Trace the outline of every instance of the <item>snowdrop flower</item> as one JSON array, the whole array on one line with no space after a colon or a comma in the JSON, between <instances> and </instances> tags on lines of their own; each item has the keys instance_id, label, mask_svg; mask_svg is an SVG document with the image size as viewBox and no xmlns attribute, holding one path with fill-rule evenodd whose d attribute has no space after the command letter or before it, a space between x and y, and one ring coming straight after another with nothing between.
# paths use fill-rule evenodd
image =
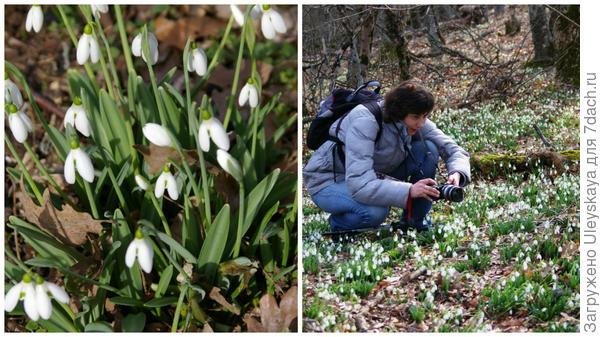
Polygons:
<instances>
[{"instance_id":1,"label":"snowdrop flower","mask_svg":"<svg viewBox=\"0 0 600 337\"><path fill-rule=\"evenodd\" d=\"M40 31L43 23L43 12L40 6L41 5L33 5L30 9L27 15L25 27L27 32L30 32L32 28L36 33Z\"/></svg>"},{"instance_id":2,"label":"snowdrop flower","mask_svg":"<svg viewBox=\"0 0 600 337\"><path fill-rule=\"evenodd\" d=\"M104 5L92 4L91 7L92 12L95 17L99 18L101 15L101 13L107 13L109 8L108 9L108 5Z\"/></svg>"},{"instance_id":3,"label":"snowdrop flower","mask_svg":"<svg viewBox=\"0 0 600 337\"><path fill-rule=\"evenodd\" d=\"M152 270L153 261L153 257L154 253L152 245L148 239L144 238L141 227L138 227L135 234L135 238L131 242L126 250L125 261L126 266L130 268L135 264L136 257L140 266L145 273L150 273Z\"/></svg>"},{"instance_id":4,"label":"snowdrop flower","mask_svg":"<svg viewBox=\"0 0 600 337\"><path fill-rule=\"evenodd\" d=\"M9 112L8 117L9 127L15 139L20 143L24 143L27 137L28 133L33 131L33 126L31 121L29 117L22 111L17 109L16 105L11 103L9 106Z\"/></svg>"},{"instance_id":5,"label":"snowdrop flower","mask_svg":"<svg viewBox=\"0 0 600 337\"><path fill-rule=\"evenodd\" d=\"M135 175L135 180L137 185L143 190L147 190L149 186L145 179L140 175L137 172Z\"/></svg>"},{"instance_id":6,"label":"snowdrop flower","mask_svg":"<svg viewBox=\"0 0 600 337\"><path fill-rule=\"evenodd\" d=\"M26 274L22 277L22 281L13 286L5 295L5 310L8 312L13 311L19 300L24 300L24 308L26 313L32 320L37 321L39 317L38 307L36 301L36 296L35 287L29 274Z\"/></svg>"},{"instance_id":7,"label":"snowdrop flower","mask_svg":"<svg viewBox=\"0 0 600 337\"><path fill-rule=\"evenodd\" d=\"M77 45L77 62L81 65L85 64L89 58L92 63L96 63L99 61L100 55L99 47L98 43L92 35L92 29L90 24L87 24L84 29L84 32L80 38Z\"/></svg>"},{"instance_id":8,"label":"snowdrop flower","mask_svg":"<svg viewBox=\"0 0 600 337\"><path fill-rule=\"evenodd\" d=\"M163 171L156 181L154 193L155 193L156 198L162 197L166 188L169 195L173 200L178 200L178 188L175 177L173 175L170 171L170 165L168 164L164 167Z\"/></svg>"},{"instance_id":9,"label":"snowdrop flower","mask_svg":"<svg viewBox=\"0 0 600 337\"><path fill-rule=\"evenodd\" d=\"M38 311L40 317L46 320L50 318L52 311L52 305L50 297L47 295L51 294L56 300L65 304L69 304L69 297L67 293L61 288L57 285L51 282L47 282L43 280L40 276L37 276L36 281L37 284L35 289L36 291L36 302Z\"/></svg>"},{"instance_id":10,"label":"snowdrop flower","mask_svg":"<svg viewBox=\"0 0 600 337\"><path fill-rule=\"evenodd\" d=\"M158 146L172 147L173 145L169 136L166 129L161 125L154 123L147 123L143 128L143 133L146 138L152 143Z\"/></svg>"},{"instance_id":11,"label":"snowdrop flower","mask_svg":"<svg viewBox=\"0 0 600 337\"><path fill-rule=\"evenodd\" d=\"M250 107L255 108L258 104L258 91L254 83L253 78L249 78L247 82L241 90L240 93L238 102L240 106L244 106L248 100Z\"/></svg>"},{"instance_id":12,"label":"snowdrop flower","mask_svg":"<svg viewBox=\"0 0 600 337\"><path fill-rule=\"evenodd\" d=\"M82 178L88 182L92 183L94 179L94 169L90 157L85 151L81 149L75 135L73 135L70 144L71 150L65 159L64 168L64 172L65 180L70 184L74 184L76 179L76 170Z\"/></svg>"},{"instance_id":13,"label":"snowdrop flower","mask_svg":"<svg viewBox=\"0 0 600 337\"><path fill-rule=\"evenodd\" d=\"M11 103L15 105L19 110L23 104L23 99L19 89L18 88L15 83L10 80L7 73L5 73L5 104Z\"/></svg>"},{"instance_id":14,"label":"snowdrop flower","mask_svg":"<svg viewBox=\"0 0 600 337\"><path fill-rule=\"evenodd\" d=\"M202 122L200 125L198 134L200 147L204 152L208 152L210 149L210 139L212 138L213 142L221 149L225 151L228 151L230 147L230 143L229 138L224 127L220 121L216 118L212 116L208 110L202 109L201 116L202 114Z\"/></svg>"},{"instance_id":15,"label":"snowdrop flower","mask_svg":"<svg viewBox=\"0 0 600 337\"><path fill-rule=\"evenodd\" d=\"M272 9L270 5L262 5L260 9L264 12L261 21L261 29L263 34L265 38L270 39L274 38L276 32L281 33L287 33L287 28L282 16L279 13Z\"/></svg>"},{"instance_id":16,"label":"snowdrop flower","mask_svg":"<svg viewBox=\"0 0 600 337\"><path fill-rule=\"evenodd\" d=\"M199 76L203 76L207 70L207 58L205 53L203 49L198 47L196 43L192 41L191 45L191 49L188 54L188 58L187 67L189 72L195 71Z\"/></svg>"},{"instance_id":17,"label":"snowdrop flower","mask_svg":"<svg viewBox=\"0 0 600 337\"><path fill-rule=\"evenodd\" d=\"M234 18L234 19L236 22L240 27L243 26L244 20L244 15L237 5L232 5L234 4L230 5L230 9Z\"/></svg>"},{"instance_id":18,"label":"snowdrop flower","mask_svg":"<svg viewBox=\"0 0 600 337\"><path fill-rule=\"evenodd\" d=\"M231 156L228 152L218 148L217 153L217 160L220 166L227 172L235 178L238 182L242 182L242 171L240 166L237 160Z\"/></svg>"},{"instance_id":19,"label":"snowdrop flower","mask_svg":"<svg viewBox=\"0 0 600 337\"><path fill-rule=\"evenodd\" d=\"M152 32L148 32L148 47L150 55L150 61L151 65L155 65L158 60L159 53L158 50L158 42L156 38ZM146 54L142 52L142 32L143 28L141 28L140 33L136 35L132 42L132 52L136 57L142 56L144 61L148 62Z\"/></svg>"},{"instance_id":20,"label":"snowdrop flower","mask_svg":"<svg viewBox=\"0 0 600 337\"><path fill-rule=\"evenodd\" d=\"M88 137L90 136L90 125L88 120L87 115L83 107L81 99L79 97L75 97L71 106L67 111L65 115L64 122L65 129L68 123L75 128L85 136Z\"/></svg>"},{"instance_id":21,"label":"snowdrop flower","mask_svg":"<svg viewBox=\"0 0 600 337\"><path fill-rule=\"evenodd\" d=\"M7 293L5 297L5 310L8 312L13 311L19 300L23 300L25 312L32 320L37 321L40 317L44 319L49 319L51 315L52 309L51 299L48 295L49 292L56 300L66 304L69 302L69 296L64 290L53 283L44 281L41 277L37 276L35 285L30 274L25 274L20 282L11 288Z\"/></svg>"}]
</instances>

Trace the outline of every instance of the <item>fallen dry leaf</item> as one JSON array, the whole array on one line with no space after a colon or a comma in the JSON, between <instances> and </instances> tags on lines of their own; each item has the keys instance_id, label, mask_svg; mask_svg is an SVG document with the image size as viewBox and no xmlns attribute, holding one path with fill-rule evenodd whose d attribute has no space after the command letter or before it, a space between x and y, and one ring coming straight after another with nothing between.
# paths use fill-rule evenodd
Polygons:
<instances>
[{"instance_id":1,"label":"fallen dry leaf","mask_svg":"<svg viewBox=\"0 0 600 337\"><path fill-rule=\"evenodd\" d=\"M200 37L218 36L219 31L225 28L226 24L226 21L217 19L207 16L200 18L181 18L176 21L170 20L164 17L159 17L155 19L155 34L158 41L178 48L184 50L188 37L193 41Z\"/></svg>"},{"instance_id":2,"label":"fallen dry leaf","mask_svg":"<svg viewBox=\"0 0 600 337\"><path fill-rule=\"evenodd\" d=\"M297 287L293 286L281 297L280 305L277 305L277 302L274 296L270 294L263 295L260 300L260 308L261 324L252 317L246 315L243 319L247 326L249 332L281 332L287 330L294 331L296 327L292 326L290 329L290 325L297 317Z\"/></svg>"},{"instance_id":3,"label":"fallen dry leaf","mask_svg":"<svg viewBox=\"0 0 600 337\"><path fill-rule=\"evenodd\" d=\"M209 297L233 313L239 316L240 314L240 310L236 307L229 303L220 293L220 289L217 287L213 287L209 295Z\"/></svg>"},{"instance_id":4,"label":"fallen dry leaf","mask_svg":"<svg viewBox=\"0 0 600 337\"><path fill-rule=\"evenodd\" d=\"M83 245L87 240L87 233L99 234L103 228L101 224L104 221L94 220L89 213L76 211L68 204L63 205L63 209L59 210L55 208L50 200L50 193L49 188L46 188L43 194L43 206L37 206L29 196L25 190L23 180L21 178L21 189L20 198L27 221L37 226L62 243L77 247Z\"/></svg>"},{"instance_id":5,"label":"fallen dry leaf","mask_svg":"<svg viewBox=\"0 0 600 337\"><path fill-rule=\"evenodd\" d=\"M149 173L153 175L162 170L167 162L169 158L175 161L176 163L181 164L181 159L176 149L168 147L157 146L153 144L149 146L135 144L134 148L144 156L144 160L149 166ZM198 161L196 151L183 149L183 152L187 162L194 162Z\"/></svg>"}]
</instances>

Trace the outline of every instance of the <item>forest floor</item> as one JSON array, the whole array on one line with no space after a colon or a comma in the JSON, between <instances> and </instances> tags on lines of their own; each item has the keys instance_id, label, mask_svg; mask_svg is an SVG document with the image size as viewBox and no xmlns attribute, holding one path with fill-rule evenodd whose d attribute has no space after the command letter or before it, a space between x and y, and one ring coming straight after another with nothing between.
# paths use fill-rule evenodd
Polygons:
<instances>
[{"instance_id":1,"label":"forest floor","mask_svg":"<svg viewBox=\"0 0 600 337\"><path fill-rule=\"evenodd\" d=\"M579 161L568 161L555 166L537 162L525 169L501 160L493 169L485 172L473 170L473 182L465 188L465 200L458 203L436 201L430 213L433 229L427 233L375 231L336 241L320 234L329 231L328 214L318 209L304 189L303 202L303 331L352 332L451 332L484 331L524 332L539 331L579 331L580 292L579 213ZM481 98L466 106L463 98L468 96L477 74L467 66L446 67L443 77L416 64L412 73L433 90L437 105L430 119L475 158L485 154L534 157L537 153L548 150L534 130L534 123L557 150L573 150L579 147L579 90L557 82L552 71L541 71L537 68L519 68L525 74L538 74L509 97ZM518 60L521 67L534 50L526 28L512 37L502 34L505 16L470 28L475 35L494 30L487 37L492 43L503 47L502 57ZM447 44L476 59L479 51L473 44L465 42L463 30L446 33ZM415 53L427 50L427 38L420 36L410 41L409 49ZM382 65L371 76L383 81L385 87L395 81ZM402 210L393 208L387 223L398 220ZM517 15L523 27L528 27L526 11ZM440 65L451 63L446 55L435 60ZM305 164L312 152L305 148L303 156ZM435 181L444 182L443 171Z\"/></svg>"}]
</instances>

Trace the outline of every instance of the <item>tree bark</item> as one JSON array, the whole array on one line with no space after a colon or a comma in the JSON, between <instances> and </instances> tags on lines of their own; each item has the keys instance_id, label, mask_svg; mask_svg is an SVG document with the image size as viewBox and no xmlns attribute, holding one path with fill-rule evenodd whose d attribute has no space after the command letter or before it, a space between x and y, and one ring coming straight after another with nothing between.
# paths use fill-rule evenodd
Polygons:
<instances>
[{"instance_id":1,"label":"tree bark","mask_svg":"<svg viewBox=\"0 0 600 337\"><path fill-rule=\"evenodd\" d=\"M433 6L429 6L428 10L427 10L425 19L427 23L427 36L430 47L430 54L437 54L441 53L440 46L443 45L441 38L441 36L439 32L436 24L436 20Z\"/></svg>"},{"instance_id":2,"label":"tree bark","mask_svg":"<svg viewBox=\"0 0 600 337\"><path fill-rule=\"evenodd\" d=\"M411 78L410 69L410 57L407 48L407 42L404 36L405 20L401 12L389 9L385 11L384 17L385 21L385 32L391 41L394 47L393 48L398 60L399 71L401 80L407 80Z\"/></svg>"},{"instance_id":3,"label":"tree bark","mask_svg":"<svg viewBox=\"0 0 600 337\"><path fill-rule=\"evenodd\" d=\"M571 84L575 86L579 86L579 78L580 66L579 62L580 56L580 30L579 23L580 9L579 5L567 5L563 6L552 6L550 21L551 32L554 38L556 53L556 74L558 79L565 83Z\"/></svg>"},{"instance_id":4,"label":"tree bark","mask_svg":"<svg viewBox=\"0 0 600 337\"><path fill-rule=\"evenodd\" d=\"M530 25L534 47L535 56L534 57L534 62L543 65L549 64L552 60L554 55L554 46L550 32L548 18L546 14L546 7L541 5L529 5L528 8Z\"/></svg>"}]
</instances>

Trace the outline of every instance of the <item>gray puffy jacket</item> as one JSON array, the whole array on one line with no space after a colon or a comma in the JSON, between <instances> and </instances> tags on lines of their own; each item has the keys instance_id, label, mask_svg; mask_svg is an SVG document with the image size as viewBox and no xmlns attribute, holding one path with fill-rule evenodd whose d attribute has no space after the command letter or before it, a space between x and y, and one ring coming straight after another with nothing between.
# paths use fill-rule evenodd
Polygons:
<instances>
[{"instance_id":1,"label":"gray puffy jacket","mask_svg":"<svg viewBox=\"0 0 600 337\"><path fill-rule=\"evenodd\" d=\"M469 154L440 130L428 119L425 124L413 138L406 133L406 125L402 122L396 122L397 128L390 123L383 123L380 139L375 142L379 126L374 116L366 107L360 105L351 110L341 123L337 137L344 143L345 161L345 167L336 151L335 160L335 177L337 181L345 180L353 199L358 202L369 205L406 207L410 183L389 179L377 179L376 172L390 175L407 157L406 146L411 149L411 141L417 138L419 134L426 140L430 140L437 146L440 156L446 163L449 175L458 171L461 175L461 187L471 182ZM313 195L328 186L334 183L334 170L332 150L336 143L332 141L327 141L314 152L303 171L303 178L309 194ZM332 124L329 131L333 137L339 120Z\"/></svg>"}]
</instances>

